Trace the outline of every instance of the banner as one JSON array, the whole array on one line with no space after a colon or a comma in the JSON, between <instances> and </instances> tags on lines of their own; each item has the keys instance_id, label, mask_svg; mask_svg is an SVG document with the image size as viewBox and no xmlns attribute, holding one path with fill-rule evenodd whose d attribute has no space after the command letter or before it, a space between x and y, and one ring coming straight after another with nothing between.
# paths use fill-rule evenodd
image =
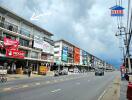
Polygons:
<instances>
[{"instance_id":1,"label":"banner","mask_svg":"<svg viewBox=\"0 0 132 100\"><path fill-rule=\"evenodd\" d=\"M18 50L6 49L6 55L7 57L18 58L24 59L25 53L25 52Z\"/></svg>"},{"instance_id":2,"label":"banner","mask_svg":"<svg viewBox=\"0 0 132 100\"><path fill-rule=\"evenodd\" d=\"M62 56L62 61L63 61L67 62L68 58L68 47L63 47L62 50L62 54L61 58Z\"/></svg>"},{"instance_id":3,"label":"banner","mask_svg":"<svg viewBox=\"0 0 132 100\"><path fill-rule=\"evenodd\" d=\"M74 62L75 64L79 64L80 62L80 49L75 47L74 50Z\"/></svg>"},{"instance_id":4,"label":"banner","mask_svg":"<svg viewBox=\"0 0 132 100\"><path fill-rule=\"evenodd\" d=\"M5 37L4 38L4 46L10 48L10 49L14 49L18 48L19 42L20 41L10 39Z\"/></svg>"}]
</instances>

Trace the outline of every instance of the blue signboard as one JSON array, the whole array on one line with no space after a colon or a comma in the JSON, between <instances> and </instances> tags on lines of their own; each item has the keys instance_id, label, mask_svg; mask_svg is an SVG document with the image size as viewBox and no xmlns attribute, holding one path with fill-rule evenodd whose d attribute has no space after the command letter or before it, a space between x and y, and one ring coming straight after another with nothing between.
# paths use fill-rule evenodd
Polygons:
<instances>
[{"instance_id":1,"label":"blue signboard","mask_svg":"<svg viewBox=\"0 0 132 100\"><path fill-rule=\"evenodd\" d=\"M114 6L110 8L111 10L111 16L123 16L124 15L123 12L124 8L118 5Z\"/></svg>"},{"instance_id":2,"label":"blue signboard","mask_svg":"<svg viewBox=\"0 0 132 100\"><path fill-rule=\"evenodd\" d=\"M68 47L63 47L62 50L62 61L63 61L67 62L68 58Z\"/></svg>"}]
</instances>

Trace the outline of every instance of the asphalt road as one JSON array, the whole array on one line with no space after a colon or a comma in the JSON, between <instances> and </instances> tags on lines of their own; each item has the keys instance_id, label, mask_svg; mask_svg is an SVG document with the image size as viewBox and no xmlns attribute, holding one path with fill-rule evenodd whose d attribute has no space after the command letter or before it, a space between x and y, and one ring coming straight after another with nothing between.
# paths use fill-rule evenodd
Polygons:
<instances>
[{"instance_id":1,"label":"asphalt road","mask_svg":"<svg viewBox=\"0 0 132 100\"><path fill-rule=\"evenodd\" d=\"M70 75L57 77L35 78L30 79L16 80L8 82L5 84L1 84L0 87L0 100L98 100L98 99L102 93L106 90L109 85L111 84L115 77L120 75L119 72L108 72L103 76L94 76L94 73L89 73L74 75Z\"/></svg>"}]
</instances>

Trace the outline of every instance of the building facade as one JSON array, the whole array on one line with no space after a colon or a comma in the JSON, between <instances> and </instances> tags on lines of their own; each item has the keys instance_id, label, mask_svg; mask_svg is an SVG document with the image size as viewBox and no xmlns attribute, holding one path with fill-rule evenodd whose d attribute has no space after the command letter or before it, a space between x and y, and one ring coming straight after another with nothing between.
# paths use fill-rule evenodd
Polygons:
<instances>
[{"instance_id":1,"label":"building facade","mask_svg":"<svg viewBox=\"0 0 132 100\"><path fill-rule=\"evenodd\" d=\"M23 68L27 66L31 66L33 69L33 71L38 71L38 67L42 64L40 63L46 63L51 62L53 61L54 47L54 43L52 39L53 34L38 26L26 20L10 11L4 8L0 7L0 61L3 66L3 63L8 63L9 69L12 69L12 64L16 63L16 67L15 69L22 67ZM6 49L9 48L9 44L6 48L7 41L9 43L17 43L18 41L18 47L13 50L11 50L15 47L12 47L8 50ZM25 55L22 55L22 51L23 53ZM9 53L12 52L12 54Z\"/></svg>"},{"instance_id":2,"label":"building facade","mask_svg":"<svg viewBox=\"0 0 132 100\"><path fill-rule=\"evenodd\" d=\"M75 46L70 43L62 39L63 40L59 40L54 43L54 62L56 62L58 64L68 64L66 65L71 64L73 64L73 60L75 60L73 58L74 54L73 53L74 47Z\"/></svg>"}]
</instances>

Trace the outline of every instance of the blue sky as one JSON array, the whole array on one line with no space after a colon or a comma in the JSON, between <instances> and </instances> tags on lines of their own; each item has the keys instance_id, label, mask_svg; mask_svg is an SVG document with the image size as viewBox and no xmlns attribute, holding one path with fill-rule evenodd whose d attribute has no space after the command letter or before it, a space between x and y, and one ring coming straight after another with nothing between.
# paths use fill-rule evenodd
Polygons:
<instances>
[{"instance_id":1,"label":"blue sky","mask_svg":"<svg viewBox=\"0 0 132 100\"><path fill-rule=\"evenodd\" d=\"M111 17L110 14L110 9L108 9L116 4L115 0L0 0L0 5L5 7L9 9L28 20L30 20L31 16L35 13L39 15L39 14L43 14L43 16L39 16L39 20L33 20L32 22L36 24L54 34L53 40L54 39L55 40L63 38L83 49L104 60L116 66L117 68L121 63L121 56L122 56L121 52L119 48L120 45L119 40L115 35L115 34L117 30L117 23L116 18ZM123 19L124 24L126 24L126 12L125 10L125 15ZM123 0L123 6L126 7L127 1Z\"/></svg>"}]
</instances>

